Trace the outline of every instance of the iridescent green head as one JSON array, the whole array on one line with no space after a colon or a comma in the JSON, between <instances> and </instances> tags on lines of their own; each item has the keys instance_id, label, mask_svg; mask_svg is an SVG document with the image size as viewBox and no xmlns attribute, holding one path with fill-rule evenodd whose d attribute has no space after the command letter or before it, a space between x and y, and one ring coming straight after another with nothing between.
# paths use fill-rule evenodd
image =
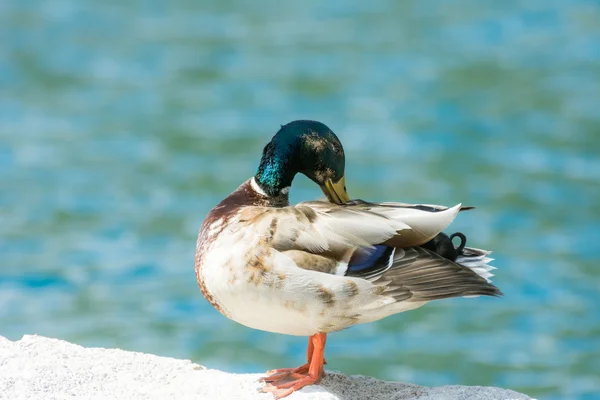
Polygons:
<instances>
[{"instance_id":1,"label":"iridescent green head","mask_svg":"<svg viewBox=\"0 0 600 400\"><path fill-rule=\"evenodd\" d=\"M277 196L284 190L288 190L296 174L300 172L319 185L331 202L343 203L349 200L344 184L345 157L342 145L336 135L325 125L319 122L306 120L297 120L284 125L264 148L262 158L255 179L262 190L269 196Z\"/></svg>"}]
</instances>

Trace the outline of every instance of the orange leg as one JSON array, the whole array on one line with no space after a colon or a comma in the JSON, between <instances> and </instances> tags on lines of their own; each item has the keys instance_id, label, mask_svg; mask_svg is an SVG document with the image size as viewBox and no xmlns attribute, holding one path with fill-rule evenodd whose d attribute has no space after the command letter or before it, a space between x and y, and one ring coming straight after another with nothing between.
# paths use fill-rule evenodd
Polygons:
<instances>
[{"instance_id":1,"label":"orange leg","mask_svg":"<svg viewBox=\"0 0 600 400\"><path fill-rule=\"evenodd\" d=\"M272 392L275 399L280 399L289 395L305 386L318 383L324 375L324 352L326 341L326 333L320 333L312 336L309 339L308 354L307 352L308 363L300 367L293 369L282 369L269 371L270 375L262 379L268 384L261 390L264 392Z\"/></svg>"}]
</instances>

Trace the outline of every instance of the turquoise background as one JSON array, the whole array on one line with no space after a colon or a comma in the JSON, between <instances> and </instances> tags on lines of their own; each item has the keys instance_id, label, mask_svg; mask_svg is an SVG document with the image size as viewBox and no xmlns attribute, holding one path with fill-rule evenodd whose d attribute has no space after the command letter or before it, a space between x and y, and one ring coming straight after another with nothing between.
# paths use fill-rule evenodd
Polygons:
<instances>
[{"instance_id":1,"label":"turquoise background","mask_svg":"<svg viewBox=\"0 0 600 400\"><path fill-rule=\"evenodd\" d=\"M347 149L347 187L353 196L371 200L476 205L477 210L461 214L450 230L466 232L471 246L493 249L498 269L495 283L505 292L505 298L456 299L431 303L424 308L330 335L326 356L330 369L428 385L459 384L505 386L536 397L552 399L592 399L600 393L600 255L600 4L596 1L305 1L294 4L264 1L145 1L5 0L0 3L0 334L14 340L32 332L85 345L113 347L190 359L210 367L243 373L301 364L305 353L306 339L254 331L221 317L203 298L195 282L193 259L197 231L208 210L255 172L262 148L282 123L301 118L317 119L332 127ZM292 193L293 202L321 196L319 190L305 178L297 178Z\"/></svg>"}]
</instances>

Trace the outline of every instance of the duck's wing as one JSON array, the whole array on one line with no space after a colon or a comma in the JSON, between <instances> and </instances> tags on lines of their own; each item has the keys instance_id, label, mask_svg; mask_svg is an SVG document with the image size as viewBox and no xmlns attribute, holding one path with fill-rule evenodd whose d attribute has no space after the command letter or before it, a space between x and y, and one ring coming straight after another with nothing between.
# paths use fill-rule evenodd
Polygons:
<instances>
[{"instance_id":1,"label":"duck's wing","mask_svg":"<svg viewBox=\"0 0 600 400\"><path fill-rule=\"evenodd\" d=\"M396 247L408 247L420 245L432 239L452 222L460 210L460 205L437 212L430 212L412 208L402 207L380 206L372 203L367 207L363 204L338 205L326 202L314 201L276 209L266 208L259 212L262 220L268 220L271 228L264 227L264 231L273 231L271 245L280 250L303 250L315 254L325 253L340 257L350 249L371 247L380 244ZM256 216L245 220L257 221Z\"/></svg>"},{"instance_id":2,"label":"duck's wing","mask_svg":"<svg viewBox=\"0 0 600 400\"><path fill-rule=\"evenodd\" d=\"M410 229L397 236L395 236L385 244L395 247L406 247L424 244L433 238L453 221L456 216L459 212L473 209L474 207L458 205L451 207L427 204L412 204L396 202L369 202L358 199L346 203L345 205L372 212L394 219L398 219L409 225Z\"/></svg>"},{"instance_id":3,"label":"duck's wing","mask_svg":"<svg viewBox=\"0 0 600 400\"><path fill-rule=\"evenodd\" d=\"M390 257L389 268L373 268L369 270L354 270L351 262L345 276L354 276L369 280L377 286L385 287L382 294L394 297L398 301L406 300L415 301L427 301L451 297L484 295L493 296L502 296L501 291L489 281L491 267L478 258L472 258L472 266L462 265L421 247L402 248L394 248L394 254ZM464 255L464 259L471 258Z\"/></svg>"},{"instance_id":4,"label":"duck's wing","mask_svg":"<svg viewBox=\"0 0 600 400\"><path fill-rule=\"evenodd\" d=\"M332 207L327 211L331 203L315 202L300 203L317 209L321 209L332 215L344 217L352 213L362 219L365 214L374 215L385 218L394 223L396 228L396 233L387 240L386 244L393 247L409 247L423 244L432 239L452 222L460 211L464 209L461 204L451 207L425 205L410 205L402 203L377 203L354 200L344 205Z\"/></svg>"},{"instance_id":5,"label":"duck's wing","mask_svg":"<svg viewBox=\"0 0 600 400\"><path fill-rule=\"evenodd\" d=\"M488 295L493 296L501 296L501 292L490 280L492 267L487 265L488 259L482 254L462 256L456 261L470 260L466 265L452 261L421 247L396 248L380 245L369 251L358 249L352 254L349 261L339 261L332 258L295 250L283 253L294 261L299 268L340 276L360 278L370 281L376 286L384 287L381 294L392 297L397 301L426 301L451 297Z\"/></svg>"},{"instance_id":6,"label":"duck's wing","mask_svg":"<svg viewBox=\"0 0 600 400\"><path fill-rule=\"evenodd\" d=\"M364 204L338 206L330 203L316 202L306 202L298 205L279 209L272 245L291 259L300 268L333 275L361 278L383 288L383 293L397 300L425 301L456 296L501 295L500 291L488 281L490 267L484 253L471 254L467 253L460 259L465 265L447 259L433 252L417 246L436 235L452 221L460 209L460 205L434 212L405 207L380 206L372 203L366 208ZM403 242L410 243L408 247L389 246L389 243Z\"/></svg>"}]
</instances>

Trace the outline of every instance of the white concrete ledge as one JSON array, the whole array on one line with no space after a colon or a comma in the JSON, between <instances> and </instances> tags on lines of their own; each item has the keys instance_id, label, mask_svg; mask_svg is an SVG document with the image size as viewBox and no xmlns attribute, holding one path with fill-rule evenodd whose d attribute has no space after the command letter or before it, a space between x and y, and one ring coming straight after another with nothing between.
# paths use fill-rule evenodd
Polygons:
<instances>
[{"instance_id":1,"label":"white concrete ledge","mask_svg":"<svg viewBox=\"0 0 600 400\"><path fill-rule=\"evenodd\" d=\"M181 360L114 349L86 348L63 341L33 335L25 335L21 340L14 342L0 336L0 399L162 399L188 399L198 400L221 399L260 399L271 400L273 395L257 392L261 385L257 380L260 374L233 374L207 369L188 360ZM290 400L312 399L317 400L352 399L418 399L422 400L445 399L503 399L529 399L528 396L509 390L491 387L446 386L434 388L395 382L388 382L360 376L349 377L335 372L329 372L320 385L309 386L291 395Z\"/></svg>"}]
</instances>

